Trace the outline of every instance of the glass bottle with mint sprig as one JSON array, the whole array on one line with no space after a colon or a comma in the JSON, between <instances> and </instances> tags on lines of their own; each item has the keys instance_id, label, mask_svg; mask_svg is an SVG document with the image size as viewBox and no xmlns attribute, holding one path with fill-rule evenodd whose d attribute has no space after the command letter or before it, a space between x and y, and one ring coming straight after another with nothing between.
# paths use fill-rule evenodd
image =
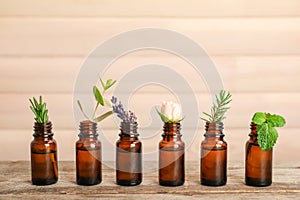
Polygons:
<instances>
[{"instance_id":1,"label":"glass bottle with mint sprig","mask_svg":"<svg viewBox=\"0 0 300 200\"><path fill-rule=\"evenodd\" d=\"M31 144L31 165L32 185L48 185L56 183L58 179L58 174L57 151L57 145L55 140L53 139L52 124L49 120L48 114L48 110L46 107L46 103L42 101L42 97L40 95L39 101L35 98L29 100L31 104L30 108L35 116L34 131L34 135L33 133L34 138Z\"/></svg>"},{"instance_id":2,"label":"glass bottle with mint sprig","mask_svg":"<svg viewBox=\"0 0 300 200\"><path fill-rule=\"evenodd\" d=\"M204 135L205 139L201 144L201 167L200 172L201 176L200 181L202 185L211 186L218 186L225 185L227 181L227 144L224 138L223 128L224 128L223 120L225 119L225 114L229 108L227 106L231 101L232 94L223 90L215 97L216 101L212 106L210 114L203 112L208 118L200 118L206 122L205 127L206 131Z\"/></svg>"},{"instance_id":3,"label":"glass bottle with mint sprig","mask_svg":"<svg viewBox=\"0 0 300 200\"><path fill-rule=\"evenodd\" d=\"M263 186L268 186L272 184L272 161L273 147L276 142L278 137L278 133L275 127L283 127L286 122L282 116L278 115L260 112L254 114L250 127L251 131L249 135L249 139L246 144L245 170L245 181L246 185L262 187Z\"/></svg>"},{"instance_id":4,"label":"glass bottle with mint sprig","mask_svg":"<svg viewBox=\"0 0 300 200\"><path fill-rule=\"evenodd\" d=\"M79 139L76 143L76 181L78 185L95 185L101 183L102 179L102 165L101 163L102 159L101 146L101 142L98 140L97 123L103 120L112 114L114 111L110 110L96 118L97 110L101 105L103 107L107 105L112 106L104 100L104 95L106 91L114 85L116 81L110 79L105 82L104 83L100 77L100 81L102 86L102 91L101 93L97 86L93 86L93 93L96 101L96 105L91 118L83 111L83 108L79 100L77 102L80 109L86 119L80 122L79 129Z\"/></svg>"},{"instance_id":5,"label":"glass bottle with mint sprig","mask_svg":"<svg viewBox=\"0 0 300 200\"><path fill-rule=\"evenodd\" d=\"M163 130L162 139L159 144L159 184L163 186L179 186L184 184L185 180L185 145L181 138L182 136L181 131L181 125L180 123L183 119L182 115L181 106L177 103L169 101L163 101L161 111L157 111L161 118L164 123Z\"/></svg>"},{"instance_id":6,"label":"glass bottle with mint sprig","mask_svg":"<svg viewBox=\"0 0 300 200\"><path fill-rule=\"evenodd\" d=\"M113 105L113 110L121 120L119 139L116 143L116 184L124 186L132 186L139 185L142 181L142 144L138 137L139 135L137 129L138 124L137 123L137 118L132 111L125 111L123 104L119 101L118 103L116 97L112 97L111 102Z\"/></svg>"}]
</instances>

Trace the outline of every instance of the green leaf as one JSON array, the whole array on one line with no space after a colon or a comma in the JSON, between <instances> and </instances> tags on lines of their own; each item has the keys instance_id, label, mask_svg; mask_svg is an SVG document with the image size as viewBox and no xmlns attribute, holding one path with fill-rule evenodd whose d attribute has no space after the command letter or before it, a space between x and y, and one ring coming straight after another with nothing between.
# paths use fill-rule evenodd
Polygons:
<instances>
[{"instance_id":1,"label":"green leaf","mask_svg":"<svg viewBox=\"0 0 300 200\"><path fill-rule=\"evenodd\" d=\"M261 149L265 151L269 151L275 144L277 140L278 136L278 134L277 130L273 127L267 124L268 123L263 123L262 125L258 125L257 128L258 138L257 136L258 142L258 143Z\"/></svg>"},{"instance_id":2,"label":"green leaf","mask_svg":"<svg viewBox=\"0 0 300 200\"><path fill-rule=\"evenodd\" d=\"M253 122L258 125L261 125L266 122L266 114L262 112L256 112L253 117L252 119L252 123Z\"/></svg>"},{"instance_id":3,"label":"green leaf","mask_svg":"<svg viewBox=\"0 0 300 200\"><path fill-rule=\"evenodd\" d=\"M99 90L95 85L93 88L93 92L96 100L100 105L104 106L104 100Z\"/></svg>"},{"instance_id":4,"label":"green leaf","mask_svg":"<svg viewBox=\"0 0 300 200\"><path fill-rule=\"evenodd\" d=\"M30 108L32 111L34 113L36 122L40 123L44 123L48 122L48 110L46 108L46 103L43 103L42 98L42 96L41 95L38 99L38 100L34 97L31 99L29 99L31 106L30 104Z\"/></svg>"},{"instance_id":5,"label":"green leaf","mask_svg":"<svg viewBox=\"0 0 300 200\"><path fill-rule=\"evenodd\" d=\"M101 84L104 90L105 90L106 86L101 78L102 77L99 77Z\"/></svg>"},{"instance_id":6,"label":"green leaf","mask_svg":"<svg viewBox=\"0 0 300 200\"><path fill-rule=\"evenodd\" d=\"M89 118L85 113L83 110L82 106L79 100L77 100L77 103L81 111L85 118L86 117L88 120Z\"/></svg>"},{"instance_id":7,"label":"green leaf","mask_svg":"<svg viewBox=\"0 0 300 200\"><path fill-rule=\"evenodd\" d=\"M34 103L36 108L37 106L37 109L39 105L35 97L33 97Z\"/></svg>"},{"instance_id":8,"label":"green leaf","mask_svg":"<svg viewBox=\"0 0 300 200\"><path fill-rule=\"evenodd\" d=\"M229 107L224 107L227 105L232 101L231 97L232 97L231 93L224 90L221 90L219 94L214 96L216 100L213 104L210 110L211 112L211 114L204 113L208 118L209 119L200 118L203 120L207 122L220 122L225 119L224 115L229 109Z\"/></svg>"},{"instance_id":9,"label":"green leaf","mask_svg":"<svg viewBox=\"0 0 300 200\"><path fill-rule=\"evenodd\" d=\"M95 122L99 122L103 120L113 114L113 111L109 111L105 113L98 117L94 119Z\"/></svg>"},{"instance_id":10,"label":"green leaf","mask_svg":"<svg viewBox=\"0 0 300 200\"><path fill-rule=\"evenodd\" d=\"M156 110L159 115L164 123L167 123L171 122L167 117L156 108Z\"/></svg>"},{"instance_id":11,"label":"green leaf","mask_svg":"<svg viewBox=\"0 0 300 200\"><path fill-rule=\"evenodd\" d=\"M286 123L285 119L282 116L278 115L273 114L275 115L273 115L268 113L266 117L268 124L273 127L283 127Z\"/></svg>"},{"instance_id":12,"label":"green leaf","mask_svg":"<svg viewBox=\"0 0 300 200\"><path fill-rule=\"evenodd\" d=\"M116 83L116 79L114 82L112 79L111 79L107 80L107 81L106 85L105 90L107 90L111 87Z\"/></svg>"}]
</instances>

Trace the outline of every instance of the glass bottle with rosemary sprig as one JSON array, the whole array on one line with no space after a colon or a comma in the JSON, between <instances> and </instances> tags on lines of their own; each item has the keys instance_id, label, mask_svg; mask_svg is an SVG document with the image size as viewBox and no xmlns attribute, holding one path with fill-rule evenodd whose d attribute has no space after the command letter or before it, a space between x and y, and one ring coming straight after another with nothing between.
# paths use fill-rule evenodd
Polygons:
<instances>
[{"instance_id":1,"label":"glass bottle with rosemary sprig","mask_svg":"<svg viewBox=\"0 0 300 200\"><path fill-rule=\"evenodd\" d=\"M137 123L137 118L132 111L125 111L123 104L121 102L117 102L117 97L112 97L111 101L113 105L113 110L122 121L120 126L120 130L119 139L116 143L116 184L124 186L132 186L139 185L142 181L142 144L138 137L139 135L137 129L138 124Z\"/></svg>"},{"instance_id":2,"label":"glass bottle with rosemary sprig","mask_svg":"<svg viewBox=\"0 0 300 200\"><path fill-rule=\"evenodd\" d=\"M254 114L250 127L251 131L249 135L249 139L246 144L245 169L245 181L246 185L262 187L263 186L268 186L272 184L272 161L273 147L276 142L278 137L278 133L275 127L283 127L286 123L284 118L282 116L269 114L269 113L258 112Z\"/></svg>"},{"instance_id":3,"label":"glass bottle with rosemary sprig","mask_svg":"<svg viewBox=\"0 0 300 200\"><path fill-rule=\"evenodd\" d=\"M223 120L225 119L225 114L230 108L226 106L231 102L231 96L230 92L222 91L216 96L216 103L214 103L211 109L211 114L203 112L209 119L200 118L206 122L205 129L204 140L201 144L201 167L200 172L201 176L200 181L202 185L213 186L218 186L225 185L227 181L227 144L224 138L223 128L224 128Z\"/></svg>"},{"instance_id":4,"label":"glass bottle with rosemary sprig","mask_svg":"<svg viewBox=\"0 0 300 200\"><path fill-rule=\"evenodd\" d=\"M102 179L102 169L101 158L102 154L101 149L101 142L98 140L97 123L103 120L114 112L108 111L98 117L95 117L97 110L100 105L103 106L106 104L103 97L105 92L116 82L111 79L107 80L105 84L100 77L100 80L103 90L101 93L97 86L94 86L93 89L94 96L97 102L92 116L91 118L84 112L81 104L79 100L77 102L81 111L86 119L80 122L79 128L80 132L79 135L79 139L76 143L76 181L78 185L95 185L101 183Z\"/></svg>"},{"instance_id":5,"label":"glass bottle with rosemary sprig","mask_svg":"<svg viewBox=\"0 0 300 200\"><path fill-rule=\"evenodd\" d=\"M162 104L161 111L157 111L161 118L164 123L163 130L162 139L159 144L159 184L163 186L179 186L184 184L185 180L185 166L184 162L185 158L185 144L181 138L182 136L180 131L181 129L182 113L180 105L176 103L169 101L168 102L164 101Z\"/></svg>"},{"instance_id":6,"label":"glass bottle with rosemary sprig","mask_svg":"<svg viewBox=\"0 0 300 200\"><path fill-rule=\"evenodd\" d=\"M37 98L29 99L31 104L30 108L35 116L34 131L34 135L33 133L34 138L31 144L31 158L32 184L37 185L48 185L56 183L58 179L58 174L57 151L57 145L55 140L53 139L52 124L49 120L48 114L48 110L46 107L46 103L42 101L41 95L38 102Z\"/></svg>"}]
</instances>

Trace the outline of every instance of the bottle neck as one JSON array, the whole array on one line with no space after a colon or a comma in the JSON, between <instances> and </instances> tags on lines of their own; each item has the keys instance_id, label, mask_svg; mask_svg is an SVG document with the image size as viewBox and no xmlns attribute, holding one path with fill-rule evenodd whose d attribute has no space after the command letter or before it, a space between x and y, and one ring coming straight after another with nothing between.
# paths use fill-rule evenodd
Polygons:
<instances>
[{"instance_id":1,"label":"bottle neck","mask_svg":"<svg viewBox=\"0 0 300 200\"><path fill-rule=\"evenodd\" d=\"M79 137L96 137L98 136L97 129L97 123L93 122L89 120L85 120L85 121L80 122L79 128L80 132Z\"/></svg>"},{"instance_id":2,"label":"bottle neck","mask_svg":"<svg viewBox=\"0 0 300 200\"><path fill-rule=\"evenodd\" d=\"M138 124L136 123L138 122L133 123L129 123L121 122L120 129L121 133L118 135L122 138L126 138L130 137L133 138L137 138L139 135L137 131Z\"/></svg>"},{"instance_id":3,"label":"bottle neck","mask_svg":"<svg viewBox=\"0 0 300 200\"><path fill-rule=\"evenodd\" d=\"M223 123L221 122L206 122L205 128L206 132L204 135L206 137L224 137L223 130Z\"/></svg>"},{"instance_id":4,"label":"bottle neck","mask_svg":"<svg viewBox=\"0 0 300 200\"><path fill-rule=\"evenodd\" d=\"M55 134L52 133L52 124L51 122L43 123L39 123L35 122L34 125L34 132L33 136L36 137L42 137L44 138L51 137Z\"/></svg>"},{"instance_id":5,"label":"bottle neck","mask_svg":"<svg viewBox=\"0 0 300 200\"><path fill-rule=\"evenodd\" d=\"M181 133L180 132L181 128L181 124L179 123L165 123L163 127L163 132L162 136L165 138L166 137L181 137Z\"/></svg>"},{"instance_id":6,"label":"bottle neck","mask_svg":"<svg viewBox=\"0 0 300 200\"><path fill-rule=\"evenodd\" d=\"M256 130L257 126L255 123L251 122L250 127L251 132L250 132L249 136L257 137L257 128Z\"/></svg>"}]
</instances>

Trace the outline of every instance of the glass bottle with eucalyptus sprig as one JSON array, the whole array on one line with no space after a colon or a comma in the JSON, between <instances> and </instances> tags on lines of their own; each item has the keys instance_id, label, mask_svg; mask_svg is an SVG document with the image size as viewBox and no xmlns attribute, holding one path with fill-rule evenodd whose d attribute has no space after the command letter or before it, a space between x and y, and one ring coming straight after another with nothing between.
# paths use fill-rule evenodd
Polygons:
<instances>
[{"instance_id":1,"label":"glass bottle with eucalyptus sprig","mask_svg":"<svg viewBox=\"0 0 300 200\"><path fill-rule=\"evenodd\" d=\"M101 93L97 86L94 86L93 89L94 96L96 100L96 105L92 117L88 117L83 110L82 106L79 100L77 101L78 105L86 120L80 122L79 128L80 132L79 135L79 139L76 143L76 181L78 185L95 185L101 183L102 179L102 169L101 158L102 154L101 149L101 142L98 140L97 123L103 120L114 112L108 111L96 118L97 109L101 106L105 106L105 104L109 104L104 99L104 94L110 87L114 85L116 81L114 81L111 79L107 80L105 84L100 77L101 84L103 89Z\"/></svg>"},{"instance_id":2,"label":"glass bottle with eucalyptus sprig","mask_svg":"<svg viewBox=\"0 0 300 200\"><path fill-rule=\"evenodd\" d=\"M223 121L225 118L225 114L230 108L226 106L231 102L231 96L230 92L226 92L222 90L216 97L216 103L214 103L211 109L211 114L203 112L209 119L200 118L206 122L205 129L206 131L204 135L205 139L201 144L201 167L200 172L201 176L200 181L202 185L213 186L218 186L225 185L227 181L227 144L224 139L223 126L224 126Z\"/></svg>"},{"instance_id":3,"label":"glass bottle with eucalyptus sprig","mask_svg":"<svg viewBox=\"0 0 300 200\"><path fill-rule=\"evenodd\" d=\"M179 186L184 184L185 180L185 166L184 162L185 154L185 144L180 137L182 136L180 131L181 129L182 113L180 105L176 103L169 101L168 102L164 101L162 104L161 111L157 111L161 118L164 123L163 130L162 139L159 144L159 184L163 186Z\"/></svg>"},{"instance_id":4,"label":"glass bottle with eucalyptus sprig","mask_svg":"<svg viewBox=\"0 0 300 200\"><path fill-rule=\"evenodd\" d=\"M117 97L112 97L111 101L113 105L113 110L122 121L120 126L120 130L119 139L116 143L116 181L118 185L127 186L132 186L139 185L142 181L142 144L138 137L139 135L137 129L138 124L137 123L137 118L133 112L129 111L125 111L123 104L121 102L117 102Z\"/></svg>"},{"instance_id":5,"label":"glass bottle with eucalyptus sprig","mask_svg":"<svg viewBox=\"0 0 300 200\"><path fill-rule=\"evenodd\" d=\"M57 145L55 140L53 139L52 124L49 120L48 113L48 109L46 108L46 104L42 100L41 95L38 102L37 98L29 99L31 104L30 108L35 115L34 132L34 139L31 143L31 158L32 184L37 185L47 185L56 183L58 179L58 174L57 151Z\"/></svg>"},{"instance_id":6,"label":"glass bottle with eucalyptus sprig","mask_svg":"<svg viewBox=\"0 0 300 200\"><path fill-rule=\"evenodd\" d=\"M278 137L278 133L275 127L283 127L286 123L284 118L282 116L269 114L269 113L258 112L253 115L251 126L251 131L249 135L249 139L246 144L245 170L245 181L246 185L253 186L268 186L272 184L272 161L273 147L276 142Z\"/></svg>"}]
</instances>

